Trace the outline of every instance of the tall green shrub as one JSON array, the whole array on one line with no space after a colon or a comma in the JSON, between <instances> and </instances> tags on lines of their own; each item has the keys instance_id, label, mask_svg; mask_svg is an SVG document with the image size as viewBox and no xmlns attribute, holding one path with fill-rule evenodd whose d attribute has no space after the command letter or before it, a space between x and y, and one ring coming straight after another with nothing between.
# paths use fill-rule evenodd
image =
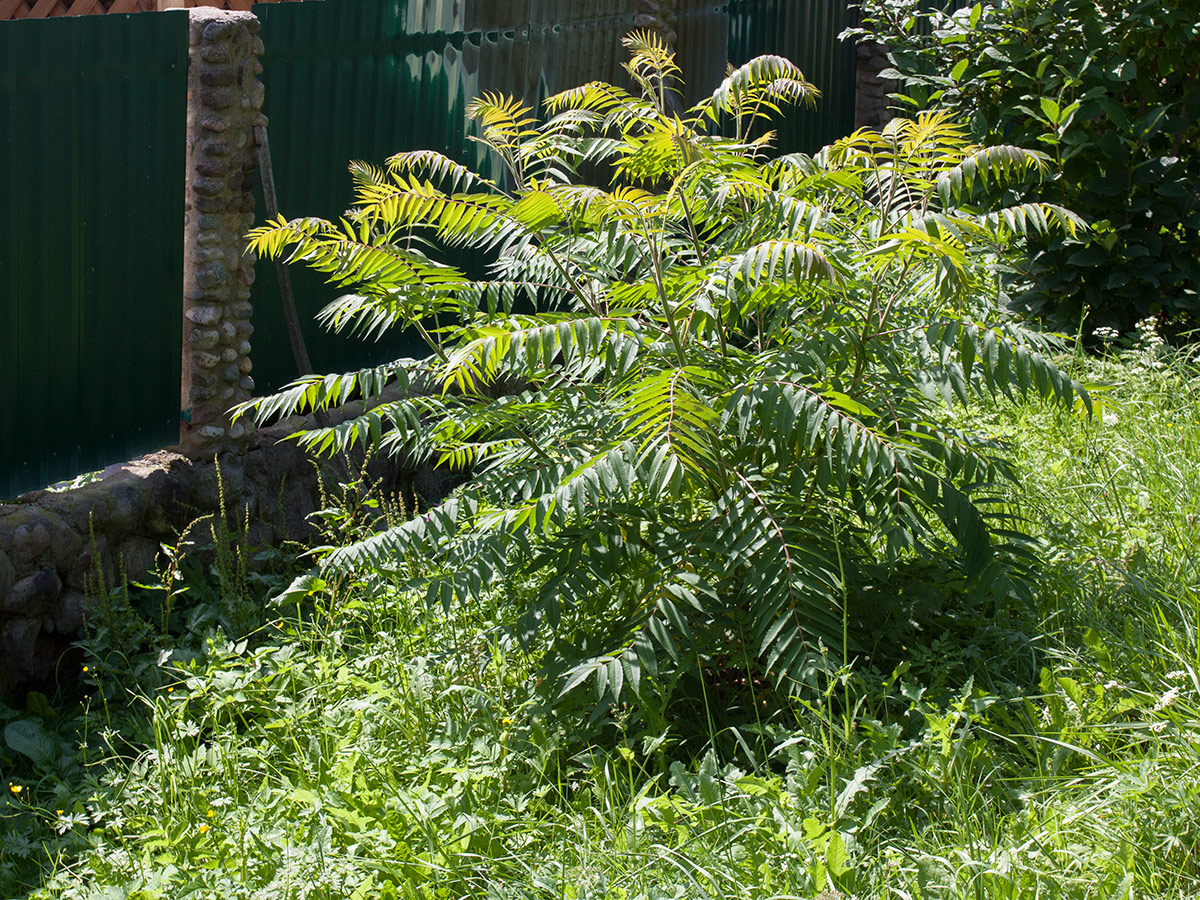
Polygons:
<instances>
[{"instance_id":1,"label":"tall green shrub","mask_svg":"<svg viewBox=\"0 0 1200 900\"><path fill-rule=\"evenodd\" d=\"M797 677L822 640L839 651L851 646L861 587L888 561L938 560L978 594L1004 599L1017 589L1015 536L998 503L1010 469L993 440L940 425L937 407L983 394L1035 394L1070 407L1087 396L1043 355L1049 340L1010 321L1000 302L997 261L1017 234L1075 228L1075 217L1052 205L1020 205L986 213L960 203L978 181L1015 179L1046 166L1043 154L1011 147L980 149L941 113L846 138L816 155L769 160L751 128L786 103L811 102L816 92L787 59L761 57L732 72L707 100L679 118L667 102L677 70L670 52L653 38L633 37L628 68L637 92L595 82L550 98L544 125L516 100L486 96L471 107L507 178L492 182L433 152L399 154L382 170L356 163L357 205L343 222L280 219L253 233L258 252L308 263L355 292L331 303L324 318L341 328L415 327L429 340L431 358L342 375L302 379L276 396L250 403L259 419L329 405L359 390L372 398L392 379L424 390L379 405L355 420L301 437L318 450L365 442L471 469L474 479L436 509L324 557L324 572L382 568L447 605L506 589L520 608L519 639L545 647L565 690L590 680L601 702L668 691L676 678L706 664L745 664L780 678ZM430 240L494 251L493 278L478 282L426 255ZM612 184L584 184L575 174L586 163L607 166Z\"/></svg>"},{"instance_id":2,"label":"tall green shrub","mask_svg":"<svg viewBox=\"0 0 1200 900\"><path fill-rule=\"evenodd\" d=\"M951 14L920 11L931 4L920 0L868 0L863 4L865 32L890 46L895 70L884 74L902 79L902 104L917 108L943 108L969 124L976 141L1009 143L1046 152L1053 159L1052 177L1021 191L1021 198L1051 200L1078 212L1094 227L1090 234L1035 236L1029 240L1028 284L1019 299L1036 314L1060 326L1076 326L1086 311L1088 331L1099 325L1126 328L1149 315L1161 315L1174 333L1200 326L1200 213L1196 186L1200 181L1200 156L1194 146L1200 134L1200 3L1195 0L984 0Z\"/></svg>"}]
</instances>

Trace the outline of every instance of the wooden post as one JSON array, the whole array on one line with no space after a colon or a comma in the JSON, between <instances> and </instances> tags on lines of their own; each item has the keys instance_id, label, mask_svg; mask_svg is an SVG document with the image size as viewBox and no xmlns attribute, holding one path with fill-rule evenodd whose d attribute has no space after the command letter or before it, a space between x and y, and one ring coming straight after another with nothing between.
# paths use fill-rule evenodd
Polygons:
<instances>
[{"instance_id":1,"label":"wooden post","mask_svg":"<svg viewBox=\"0 0 1200 900\"><path fill-rule=\"evenodd\" d=\"M299 375L311 374L313 370L308 356L297 313L288 268L282 258L276 257L275 264L284 316L295 363ZM258 151L258 161L267 215L269 219L275 219L279 213L266 126L260 125L255 128L255 135Z\"/></svg>"}]
</instances>

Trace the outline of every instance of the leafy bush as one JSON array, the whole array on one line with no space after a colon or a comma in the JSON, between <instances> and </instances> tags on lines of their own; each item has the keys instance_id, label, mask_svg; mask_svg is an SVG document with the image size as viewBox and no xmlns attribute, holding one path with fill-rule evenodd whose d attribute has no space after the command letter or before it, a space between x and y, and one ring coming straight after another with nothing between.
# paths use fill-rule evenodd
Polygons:
<instances>
[{"instance_id":1,"label":"leafy bush","mask_svg":"<svg viewBox=\"0 0 1200 900\"><path fill-rule=\"evenodd\" d=\"M1077 328L1084 314L1088 333L1097 326L1127 329L1149 315L1161 315L1174 335L1200 325L1200 216L1194 187L1200 177L1200 159L1191 148L1200 134L1200 7L1195 0L1137 0L1113 5L1091 0L983 0L950 16L916 0L868 0L864 5L864 31L891 47L895 70L883 75L903 79L902 106L943 108L970 125L973 138L986 143L1003 142L1046 151L1053 159L1053 178L1021 191L1023 199L1050 199L1080 213L1094 228L1082 235L1036 235L1029 239L1031 282L1019 299L1030 311L1060 327Z\"/></svg>"},{"instance_id":2,"label":"leafy bush","mask_svg":"<svg viewBox=\"0 0 1200 900\"><path fill-rule=\"evenodd\" d=\"M1103 357L1079 357L1086 380L1116 384L1090 419L1044 404L977 403L953 413L961 427L1003 435L1025 475L1018 500L1051 544L1039 572L1036 603L1004 622L952 607L917 635L896 669L818 660L803 692L764 707L762 690L723 732L703 716L673 716L661 731L623 707L590 728L569 709L550 709L536 690L543 647L526 654L510 636L514 607L499 593L442 611L380 578L345 579L314 602L263 610L273 621L247 644L214 635L195 654L145 655L161 679L110 692L100 685L77 711L34 701L21 713L0 706L0 896L42 900L105 897L355 898L559 900L563 898L808 897L1094 900L1098 897L1192 897L1200 890L1200 676L1196 587L1200 573L1200 384L1193 364L1158 346ZM336 544L360 524L329 515L324 539ZM210 574L185 585L202 592Z\"/></svg>"},{"instance_id":3,"label":"leafy bush","mask_svg":"<svg viewBox=\"0 0 1200 900\"><path fill-rule=\"evenodd\" d=\"M939 404L966 404L973 395L1038 395L1070 408L1087 395L1042 354L1052 343L1006 318L997 279L998 256L1019 234L1076 230L1077 217L1051 204L1024 204L986 213L960 203L980 180L1003 182L1046 167L1044 154L1012 147L977 148L940 112L853 135L816 155L765 159L766 139L748 140L751 128L787 102L809 102L816 93L790 61L763 56L736 70L684 119L669 112L666 97L678 69L663 44L635 35L628 69L640 93L594 82L549 98L544 125L517 101L486 96L471 107L507 176L491 181L434 152L399 153L384 171L356 162L357 206L342 222L279 219L253 233L258 252L305 262L357 291L332 303L322 315L333 327L370 331L412 326L427 338L434 356L342 375L307 378L247 406L261 419L336 403L356 391L375 397L389 381L423 387L335 428L313 430L301 439L321 451L362 442L471 469L473 480L436 509L324 556L323 572L382 568L447 605L503 590L522 608L517 635L528 645L545 646L563 692L591 680L600 709L627 696L663 698L688 672L746 669L782 680L800 678L821 643L854 650L854 624L870 603L859 588L889 578L886 563L936 561L963 587L994 602L1020 591L1020 539L998 505L1011 470L993 440L939 424ZM427 255L428 240L495 251L492 280L477 282ZM582 184L576 172L607 165L613 187Z\"/></svg>"}]
</instances>

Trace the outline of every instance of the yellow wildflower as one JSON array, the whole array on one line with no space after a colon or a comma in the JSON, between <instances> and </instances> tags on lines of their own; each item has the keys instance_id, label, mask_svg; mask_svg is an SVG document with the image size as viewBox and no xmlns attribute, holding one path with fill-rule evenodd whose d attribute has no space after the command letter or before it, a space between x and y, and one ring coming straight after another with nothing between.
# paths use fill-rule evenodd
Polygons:
<instances>
[{"instance_id":1,"label":"yellow wildflower","mask_svg":"<svg viewBox=\"0 0 1200 900\"><path fill-rule=\"evenodd\" d=\"M10 790L14 795L19 794L23 791L23 786L18 784L10 784Z\"/></svg>"},{"instance_id":2,"label":"yellow wildflower","mask_svg":"<svg viewBox=\"0 0 1200 900\"><path fill-rule=\"evenodd\" d=\"M199 828L199 833L206 833L209 829L209 824L202 824Z\"/></svg>"}]
</instances>

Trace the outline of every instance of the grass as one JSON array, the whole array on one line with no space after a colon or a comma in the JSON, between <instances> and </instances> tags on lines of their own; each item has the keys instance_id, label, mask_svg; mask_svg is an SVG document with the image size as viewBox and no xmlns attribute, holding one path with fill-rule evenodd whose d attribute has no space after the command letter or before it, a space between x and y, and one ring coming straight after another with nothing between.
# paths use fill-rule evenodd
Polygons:
<instances>
[{"instance_id":1,"label":"grass","mask_svg":"<svg viewBox=\"0 0 1200 900\"><path fill-rule=\"evenodd\" d=\"M382 575L277 607L257 602L278 591L287 574L225 557L208 576L194 568L156 592L118 592L86 647L86 689L78 697L32 698L24 710L0 709L5 727L0 894L7 897L548 898L1192 898L1200 895L1200 428L1200 380L1186 362L1152 346L1099 360L1078 357L1076 376L1107 386L1093 419L1034 406L981 406L962 414L1012 446L1024 479L1011 504L1041 545L1031 598L992 611L975 608L929 571L896 576L897 593L921 598L888 621L872 663L816 657L807 680L786 694L708 671L697 696L665 718L623 707L589 723L587 701L550 706L538 681L539 659L508 639L505 596L474 608L430 609ZM159 625L168 596L176 618Z\"/></svg>"}]
</instances>

